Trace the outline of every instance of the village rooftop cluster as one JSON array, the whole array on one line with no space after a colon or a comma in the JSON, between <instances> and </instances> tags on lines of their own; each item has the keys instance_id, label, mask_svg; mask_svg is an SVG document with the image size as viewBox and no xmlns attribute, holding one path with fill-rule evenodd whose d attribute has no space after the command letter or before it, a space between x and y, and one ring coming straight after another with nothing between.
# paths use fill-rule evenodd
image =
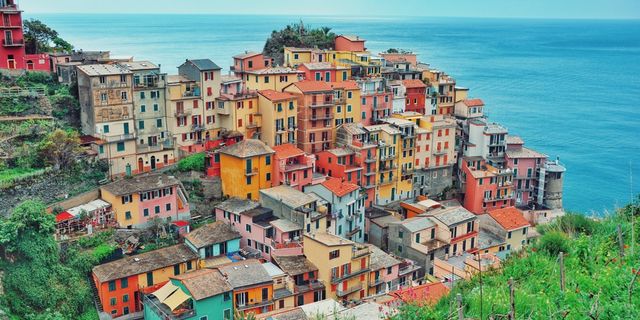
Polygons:
<instances>
[{"instance_id":1,"label":"village rooftop cluster","mask_svg":"<svg viewBox=\"0 0 640 320\"><path fill-rule=\"evenodd\" d=\"M255 314L258 319L305 319L319 313L368 319L390 314L405 302L429 304L448 293L450 286L479 272L499 267L507 256L525 246L537 236L534 226L562 214L563 164L525 146L523 140L498 123L488 121L484 101L474 98L449 75L419 61L414 53L371 53L360 36L337 35L332 49L285 47L282 65L259 52L243 52L233 57L233 66L226 72L210 59L186 59L175 74L165 74L153 62L111 57L108 51L43 54L37 57L25 56L20 26L5 32L0 54L12 57L3 68L54 72L61 83L78 83L84 147L94 158L108 161L110 181L91 196L67 200L56 218L58 238L67 239L80 230L113 228L146 229L155 218L169 222L181 239L179 244L115 260L95 267L91 273L100 317L130 319L233 319L235 314ZM204 176L220 186L222 200L209 215L215 221L193 229L188 195L179 179L161 172L188 155L207 153ZM9 0L0 9L4 15L20 20L20 10Z\"/></svg>"}]
</instances>

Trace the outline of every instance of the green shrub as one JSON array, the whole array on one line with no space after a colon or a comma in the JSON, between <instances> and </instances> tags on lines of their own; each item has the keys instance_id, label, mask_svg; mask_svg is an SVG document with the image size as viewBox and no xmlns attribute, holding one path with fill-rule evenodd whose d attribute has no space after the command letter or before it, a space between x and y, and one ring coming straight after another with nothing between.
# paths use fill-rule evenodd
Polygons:
<instances>
[{"instance_id":1,"label":"green shrub","mask_svg":"<svg viewBox=\"0 0 640 320\"><path fill-rule=\"evenodd\" d=\"M177 166L179 171L185 172L190 171L194 171L203 172L205 168L205 153L198 153L186 157L179 161Z\"/></svg>"},{"instance_id":2,"label":"green shrub","mask_svg":"<svg viewBox=\"0 0 640 320\"><path fill-rule=\"evenodd\" d=\"M545 252L552 256L557 256L561 252L567 252L570 250L569 246L569 242L567 237L564 233L556 231L546 232L540 239L539 244L540 249Z\"/></svg>"}]
</instances>

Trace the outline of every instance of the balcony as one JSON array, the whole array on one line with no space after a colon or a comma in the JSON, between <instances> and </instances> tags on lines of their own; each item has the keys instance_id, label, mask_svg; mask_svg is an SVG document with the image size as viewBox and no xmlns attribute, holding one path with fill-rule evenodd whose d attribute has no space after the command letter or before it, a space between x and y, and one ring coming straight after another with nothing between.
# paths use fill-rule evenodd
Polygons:
<instances>
[{"instance_id":1,"label":"balcony","mask_svg":"<svg viewBox=\"0 0 640 320\"><path fill-rule=\"evenodd\" d=\"M384 279L382 277L378 277L380 278L372 279L369 283L369 287L374 287L381 284L385 283Z\"/></svg>"},{"instance_id":2,"label":"balcony","mask_svg":"<svg viewBox=\"0 0 640 320\"><path fill-rule=\"evenodd\" d=\"M132 140L136 138L135 134L131 133L127 133L129 134L112 135L98 134L98 137L102 140L109 142L119 142L123 141Z\"/></svg>"},{"instance_id":3,"label":"balcony","mask_svg":"<svg viewBox=\"0 0 640 320\"><path fill-rule=\"evenodd\" d=\"M379 166L378 172L386 172L391 171L395 169L397 169L397 165L395 164L391 165L383 165Z\"/></svg>"},{"instance_id":4,"label":"balcony","mask_svg":"<svg viewBox=\"0 0 640 320\"><path fill-rule=\"evenodd\" d=\"M303 293L311 291L315 291L321 289L325 287L323 282L318 280L311 280L301 284L296 284L294 287L294 293Z\"/></svg>"},{"instance_id":5,"label":"balcony","mask_svg":"<svg viewBox=\"0 0 640 320\"><path fill-rule=\"evenodd\" d=\"M370 254L370 250L369 247L365 246L354 246L352 249L353 254L352 255L352 259L353 259L364 256ZM357 228L353 230L359 230L359 228Z\"/></svg>"},{"instance_id":6,"label":"balcony","mask_svg":"<svg viewBox=\"0 0 640 320\"><path fill-rule=\"evenodd\" d=\"M380 156L380 160L382 161L391 160L389 159L394 159L396 156L396 154L381 154Z\"/></svg>"},{"instance_id":7,"label":"balcony","mask_svg":"<svg viewBox=\"0 0 640 320\"><path fill-rule=\"evenodd\" d=\"M261 126L259 122L255 121L251 122L249 122L246 124L246 128L252 129L253 128L257 128Z\"/></svg>"},{"instance_id":8,"label":"balcony","mask_svg":"<svg viewBox=\"0 0 640 320\"><path fill-rule=\"evenodd\" d=\"M308 107L313 108L319 108L332 107L333 105L333 99L323 99L325 100L315 101L311 101L308 106Z\"/></svg>"},{"instance_id":9,"label":"balcony","mask_svg":"<svg viewBox=\"0 0 640 320\"><path fill-rule=\"evenodd\" d=\"M303 251L303 246L302 242L298 241L291 241L283 243L279 243L271 240L272 255L283 256L301 255Z\"/></svg>"},{"instance_id":10,"label":"balcony","mask_svg":"<svg viewBox=\"0 0 640 320\"><path fill-rule=\"evenodd\" d=\"M377 185L373 182L367 182L369 183L365 183L363 187L366 189L370 189L375 187Z\"/></svg>"},{"instance_id":11,"label":"balcony","mask_svg":"<svg viewBox=\"0 0 640 320\"><path fill-rule=\"evenodd\" d=\"M364 175L367 176L372 176L376 174L376 172L372 170L372 171L365 172Z\"/></svg>"},{"instance_id":12,"label":"balcony","mask_svg":"<svg viewBox=\"0 0 640 320\"><path fill-rule=\"evenodd\" d=\"M8 39L4 39L2 43L4 47L14 47L23 46L24 44L24 40L22 39L16 39L10 40L12 39L6 40Z\"/></svg>"},{"instance_id":13,"label":"balcony","mask_svg":"<svg viewBox=\"0 0 640 320\"><path fill-rule=\"evenodd\" d=\"M346 289L337 289L337 291L336 293L338 297L344 297L350 294L361 290L362 288L362 284L360 283L347 287Z\"/></svg>"},{"instance_id":14,"label":"balcony","mask_svg":"<svg viewBox=\"0 0 640 320\"><path fill-rule=\"evenodd\" d=\"M194 123L191 127L193 131L201 131L205 130L205 128L203 124Z\"/></svg>"},{"instance_id":15,"label":"balcony","mask_svg":"<svg viewBox=\"0 0 640 320\"><path fill-rule=\"evenodd\" d=\"M447 154L448 150L449 149L441 149L443 148L439 149L433 150L433 155L443 155Z\"/></svg>"},{"instance_id":16,"label":"balcony","mask_svg":"<svg viewBox=\"0 0 640 320\"><path fill-rule=\"evenodd\" d=\"M97 89L116 88L126 88L130 86L127 82L115 81L110 81L102 83L98 82L93 84L93 87Z\"/></svg>"},{"instance_id":17,"label":"balcony","mask_svg":"<svg viewBox=\"0 0 640 320\"><path fill-rule=\"evenodd\" d=\"M273 304L273 300L260 300L262 301L251 302L242 304L238 303L236 309L240 311L256 308L268 306Z\"/></svg>"},{"instance_id":18,"label":"balcony","mask_svg":"<svg viewBox=\"0 0 640 320\"><path fill-rule=\"evenodd\" d=\"M342 104L346 103L346 98L345 96L335 97L334 95L333 102L333 103L338 104Z\"/></svg>"},{"instance_id":19,"label":"balcony","mask_svg":"<svg viewBox=\"0 0 640 320\"><path fill-rule=\"evenodd\" d=\"M178 117L189 116L192 114L191 110L176 110L174 113L174 117Z\"/></svg>"},{"instance_id":20,"label":"balcony","mask_svg":"<svg viewBox=\"0 0 640 320\"><path fill-rule=\"evenodd\" d=\"M139 153L144 153L155 152L163 150L164 148L163 144L150 145L146 144L136 144L136 152Z\"/></svg>"},{"instance_id":21,"label":"balcony","mask_svg":"<svg viewBox=\"0 0 640 320\"><path fill-rule=\"evenodd\" d=\"M159 301L156 297L147 295L143 295L142 300L146 311L147 309L151 312L156 314L160 319L175 320L181 320L190 318L195 316L196 312L193 308L183 309L178 309L175 311L170 310L167 306Z\"/></svg>"},{"instance_id":22,"label":"balcony","mask_svg":"<svg viewBox=\"0 0 640 320\"><path fill-rule=\"evenodd\" d=\"M312 114L309 119L312 120L326 120L334 118L332 114L317 115L319 114Z\"/></svg>"},{"instance_id":23,"label":"balcony","mask_svg":"<svg viewBox=\"0 0 640 320\"><path fill-rule=\"evenodd\" d=\"M301 163L291 163L283 166L281 166L281 170L285 172L288 172L302 170L312 168L311 164Z\"/></svg>"},{"instance_id":24,"label":"balcony","mask_svg":"<svg viewBox=\"0 0 640 320\"><path fill-rule=\"evenodd\" d=\"M402 174L405 175L410 175L414 173L414 168L403 168L402 170Z\"/></svg>"},{"instance_id":25,"label":"balcony","mask_svg":"<svg viewBox=\"0 0 640 320\"><path fill-rule=\"evenodd\" d=\"M407 263L405 264L401 263L400 265L399 272L399 276L402 276L411 273L420 269L420 267L412 263Z\"/></svg>"},{"instance_id":26,"label":"balcony","mask_svg":"<svg viewBox=\"0 0 640 320\"><path fill-rule=\"evenodd\" d=\"M346 233L347 238L348 237L351 237L359 232L360 232L361 229L359 227L355 227L354 229ZM348 215L347 218L347 220L352 221L354 220L355 216L353 215ZM361 253L357 256L361 256L369 253L369 251L367 248L366 251L367 252L360 252ZM354 257L356 257L356 252L359 252L359 251L354 251ZM365 250L365 249L361 249L360 251Z\"/></svg>"},{"instance_id":27,"label":"balcony","mask_svg":"<svg viewBox=\"0 0 640 320\"><path fill-rule=\"evenodd\" d=\"M364 160L365 163L374 163L377 159L375 157L371 156L367 156Z\"/></svg>"},{"instance_id":28,"label":"balcony","mask_svg":"<svg viewBox=\"0 0 640 320\"><path fill-rule=\"evenodd\" d=\"M394 183L398 180L397 179L396 177L392 177L392 178L380 180L379 185L386 185Z\"/></svg>"},{"instance_id":29,"label":"balcony","mask_svg":"<svg viewBox=\"0 0 640 320\"><path fill-rule=\"evenodd\" d=\"M250 176L257 175L258 173L258 168L256 167L254 168L247 168L245 171L245 176Z\"/></svg>"}]
</instances>

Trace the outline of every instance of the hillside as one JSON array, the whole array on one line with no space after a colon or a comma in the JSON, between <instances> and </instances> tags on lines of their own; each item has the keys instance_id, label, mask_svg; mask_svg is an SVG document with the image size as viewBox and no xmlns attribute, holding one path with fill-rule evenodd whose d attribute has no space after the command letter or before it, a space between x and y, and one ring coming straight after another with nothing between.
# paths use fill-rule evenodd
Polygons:
<instances>
[{"instance_id":1,"label":"hillside","mask_svg":"<svg viewBox=\"0 0 640 320\"><path fill-rule=\"evenodd\" d=\"M640 215L640 196L635 202L598 221L592 220L576 214L570 214L548 226L538 228L542 236L537 242L518 255L508 258L502 271L484 272L481 276L477 275L470 280L456 285L449 296L433 307L405 306L395 319L458 319L456 304L456 294L462 294L463 314L466 319L507 319L510 311L510 298L509 279L513 279L515 309L515 319L640 319L640 284L634 282L640 269L640 244L638 240L640 228L636 222L634 229L635 247L632 243L632 215L637 220ZM560 290L560 270L559 251L565 251L564 260L566 290ZM617 227L621 228L623 245L620 251Z\"/></svg>"}]
</instances>

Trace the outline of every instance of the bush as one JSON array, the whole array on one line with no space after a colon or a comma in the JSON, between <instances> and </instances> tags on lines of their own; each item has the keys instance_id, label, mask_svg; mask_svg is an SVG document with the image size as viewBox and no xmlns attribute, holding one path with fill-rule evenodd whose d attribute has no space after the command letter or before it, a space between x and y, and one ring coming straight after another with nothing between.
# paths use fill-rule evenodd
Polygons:
<instances>
[{"instance_id":1,"label":"bush","mask_svg":"<svg viewBox=\"0 0 640 320\"><path fill-rule=\"evenodd\" d=\"M567 236L564 233L556 231L548 232L541 237L539 243L540 249L545 252L552 256L557 256L561 252L567 252L570 250Z\"/></svg>"},{"instance_id":2,"label":"bush","mask_svg":"<svg viewBox=\"0 0 640 320\"><path fill-rule=\"evenodd\" d=\"M179 171L185 172L190 171L194 171L203 172L205 169L205 153L198 153L186 157L179 161L177 166Z\"/></svg>"}]
</instances>

